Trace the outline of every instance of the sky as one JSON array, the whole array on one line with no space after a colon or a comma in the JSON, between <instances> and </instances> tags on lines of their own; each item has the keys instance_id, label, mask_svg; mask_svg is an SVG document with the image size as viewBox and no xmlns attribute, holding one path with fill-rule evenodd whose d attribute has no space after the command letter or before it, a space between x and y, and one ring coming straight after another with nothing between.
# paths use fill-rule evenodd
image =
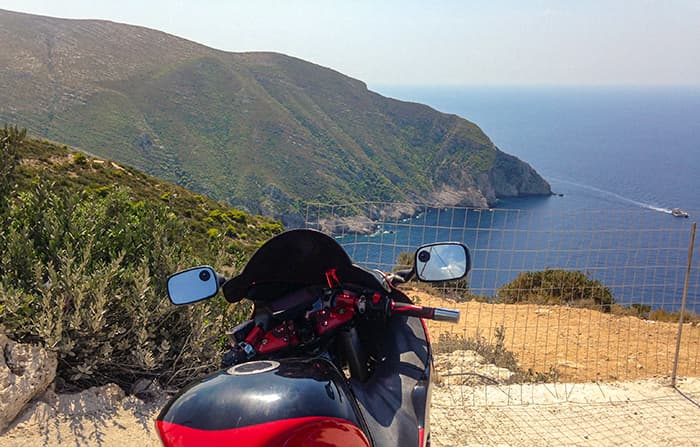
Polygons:
<instances>
[{"instance_id":1,"label":"sky","mask_svg":"<svg viewBox=\"0 0 700 447\"><path fill-rule=\"evenodd\" d=\"M411 0L364 1L300 0L296 1L246 0L119 0L0 0L0 8L56 17L102 19L154 28L225 51L276 51L323 65L364 81L371 85L669 85L700 85L700 0L585 0L577 1L531 0L527 1L509 0L476 1L464 0L423 1Z\"/></svg>"}]
</instances>

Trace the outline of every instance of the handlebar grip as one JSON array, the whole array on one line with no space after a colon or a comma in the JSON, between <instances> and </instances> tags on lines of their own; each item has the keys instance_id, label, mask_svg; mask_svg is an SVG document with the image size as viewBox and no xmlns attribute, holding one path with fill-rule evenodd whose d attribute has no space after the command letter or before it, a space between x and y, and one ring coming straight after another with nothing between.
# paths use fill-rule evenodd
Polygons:
<instances>
[{"instance_id":1,"label":"handlebar grip","mask_svg":"<svg viewBox=\"0 0 700 447\"><path fill-rule=\"evenodd\" d=\"M459 321L460 315L459 311L440 308L436 308L403 303L391 302L391 311L394 313L422 318L431 319L439 321L446 321L456 323Z\"/></svg>"},{"instance_id":2,"label":"handlebar grip","mask_svg":"<svg viewBox=\"0 0 700 447\"><path fill-rule=\"evenodd\" d=\"M460 316L460 312L456 310L453 310L441 308L435 308L433 320L444 321L455 323L459 322Z\"/></svg>"}]
</instances>

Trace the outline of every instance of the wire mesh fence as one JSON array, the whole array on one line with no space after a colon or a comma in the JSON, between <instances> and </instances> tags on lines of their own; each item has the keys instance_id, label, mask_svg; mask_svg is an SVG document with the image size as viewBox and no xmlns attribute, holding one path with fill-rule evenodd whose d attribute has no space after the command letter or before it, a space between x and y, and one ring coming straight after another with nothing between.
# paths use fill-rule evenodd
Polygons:
<instances>
[{"instance_id":1,"label":"wire mesh fence","mask_svg":"<svg viewBox=\"0 0 700 447\"><path fill-rule=\"evenodd\" d=\"M420 304L459 309L462 317L458 324L428 322L434 349L437 384L432 395L431 444L437 447L463 445L555 446L562 445L600 446L615 445L673 446L698 445L700 437L700 378L700 346L700 256L690 257L694 242L694 222L656 211L581 211L562 213L497 209L435 208L412 204L365 203L340 206L308 205L305 225L333 234L357 264L386 271L411 262L410 256L421 244L439 241L460 241L470 248L472 269L466 280L434 286L411 282L402 286L405 292ZM675 388L670 387L676 358L679 378Z\"/></svg>"},{"instance_id":2,"label":"wire mesh fence","mask_svg":"<svg viewBox=\"0 0 700 447\"><path fill-rule=\"evenodd\" d=\"M413 204L364 203L338 206L308 205L305 225L333 234L357 264L388 271L406 260L406 255L422 244L438 241L462 241L471 249L472 269L467 280L439 286L410 283L403 287L409 296L423 304L461 310L462 319L458 325L430 322L431 335L436 342L436 352L478 352L482 357L468 361L469 355L452 356L444 382L456 385L481 378L484 384L543 381L574 382L631 380L672 375L693 222L656 211L581 211L561 213L498 209L436 208ZM678 375L700 376L700 273L697 256L690 269L682 337L678 353ZM475 373L475 365L499 360L489 374Z\"/></svg>"}]
</instances>

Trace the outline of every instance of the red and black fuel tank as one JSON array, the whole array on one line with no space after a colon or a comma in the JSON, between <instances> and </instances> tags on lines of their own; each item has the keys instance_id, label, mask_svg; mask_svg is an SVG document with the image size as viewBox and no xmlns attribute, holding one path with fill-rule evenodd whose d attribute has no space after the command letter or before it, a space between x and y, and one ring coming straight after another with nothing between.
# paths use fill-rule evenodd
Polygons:
<instances>
[{"instance_id":1,"label":"red and black fuel tank","mask_svg":"<svg viewBox=\"0 0 700 447\"><path fill-rule=\"evenodd\" d=\"M343 376L332 363L320 358L310 359L284 359L247 362L213 374L192 384L171 400L158 416L156 424L165 447L178 447L204 445L289 446L319 446L336 445L369 447L371 443L363 418Z\"/></svg>"}]
</instances>

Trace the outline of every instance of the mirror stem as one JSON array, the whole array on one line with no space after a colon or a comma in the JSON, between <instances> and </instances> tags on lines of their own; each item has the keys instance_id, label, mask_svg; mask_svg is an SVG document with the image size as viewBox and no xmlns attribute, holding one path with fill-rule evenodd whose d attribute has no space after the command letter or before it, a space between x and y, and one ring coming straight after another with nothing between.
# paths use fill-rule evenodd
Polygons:
<instances>
[{"instance_id":1,"label":"mirror stem","mask_svg":"<svg viewBox=\"0 0 700 447\"><path fill-rule=\"evenodd\" d=\"M399 270L393 273L394 277L399 278L403 281L400 282L407 282L411 280L415 275L415 268L413 267L409 269ZM392 284L395 285L397 284Z\"/></svg>"},{"instance_id":2,"label":"mirror stem","mask_svg":"<svg viewBox=\"0 0 700 447\"><path fill-rule=\"evenodd\" d=\"M216 277L218 286L220 287L226 282L226 278L222 275L217 272L215 272Z\"/></svg>"}]
</instances>

